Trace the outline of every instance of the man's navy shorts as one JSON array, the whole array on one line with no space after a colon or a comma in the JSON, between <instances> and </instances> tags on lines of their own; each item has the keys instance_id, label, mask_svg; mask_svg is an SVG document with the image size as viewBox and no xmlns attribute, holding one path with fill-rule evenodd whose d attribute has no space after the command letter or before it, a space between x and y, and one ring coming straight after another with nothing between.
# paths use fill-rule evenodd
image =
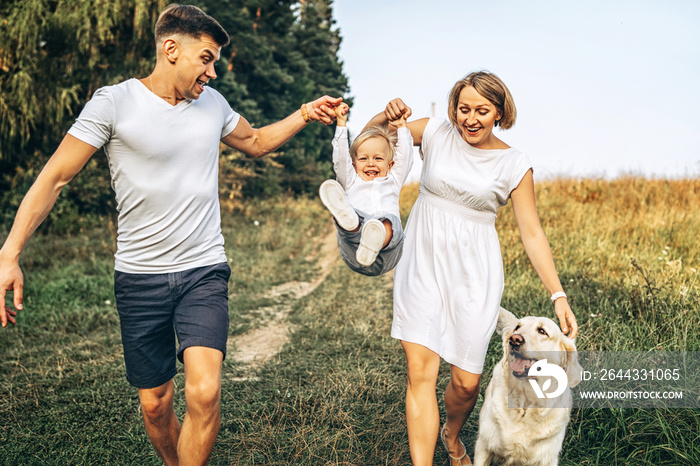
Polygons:
<instances>
[{"instance_id":1,"label":"man's navy shorts","mask_svg":"<svg viewBox=\"0 0 700 466\"><path fill-rule=\"evenodd\" d=\"M174 377L176 373L176 357L182 362L184 349L194 346L208 347L220 350L225 357L229 323L228 306L228 281L232 272L226 262L215 265L196 268L180 272L161 274L133 274L115 271L114 286L117 309L119 314L127 380L131 385L142 389L159 387ZM179 345L176 352L176 334Z\"/></svg>"}]
</instances>

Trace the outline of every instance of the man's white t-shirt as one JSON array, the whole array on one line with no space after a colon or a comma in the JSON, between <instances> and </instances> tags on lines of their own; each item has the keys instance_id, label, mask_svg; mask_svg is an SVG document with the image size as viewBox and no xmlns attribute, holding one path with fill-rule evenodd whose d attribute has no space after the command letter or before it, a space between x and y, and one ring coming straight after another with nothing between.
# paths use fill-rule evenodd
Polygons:
<instances>
[{"instance_id":1,"label":"man's white t-shirt","mask_svg":"<svg viewBox=\"0 0 700 466\"><path fill-rule=\"evenodd\" d=\"M108 159L118 212L117 251L115 255L115 270L129 273L165 273L176 272L226 261L220 224L220 209L218 197L219 140L234 130L240 117L217 91L207 87L198 99L182 101L173 106L154 94L135 78L119 84L98 89L67 133L97 148L103 147Z\"/></svg>"}]
</instances>

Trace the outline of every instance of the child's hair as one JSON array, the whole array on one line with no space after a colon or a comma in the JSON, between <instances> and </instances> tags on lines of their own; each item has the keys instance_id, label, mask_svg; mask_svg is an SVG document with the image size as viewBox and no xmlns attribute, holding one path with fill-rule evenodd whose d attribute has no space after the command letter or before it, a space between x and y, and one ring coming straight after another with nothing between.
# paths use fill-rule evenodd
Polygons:
<instances>
[{"instance_id":1,"label":"child's hair","mask_svg":"<svg viewBox=\"0 0 700 466\"><path fill-rule=\"evenodd\" d=\"M353 161L356 159L357 151L360 145L369 139L374 138L380 138L386 140L388 147L388 151L387 155L390 161L393 160L396 150L395 146L396 142L396 136L389 132L386 128L379 126L372 126L358 135L351 144L350 149L350 155Z\"/></svg>"},{"instance_id":2,"label":"child's hair","mask_svg":"<svg viewBox=\"0 0 700 466\"><path fill-rule=\"evenodd\" d=\"M495 122L495 126L504 129L510 129L515 123L517 113L513 97L505 84L499 77L492 73L485 71L472 72L454 85L450 93L448 100L448 116L453 126L458 127L456 115L458 103L460 94L464 87L470 86L475 88L477 92L492 103L501 113L501 118Z\"/></svg>"},{"instance_id":3,"label":"child's hair","mask_svg":"<svg viewBox=\"0 0 700 466\"><path fill-rule=\"evenodd\" d=\"M229 36L220 24L212 17L203 12L200 8L190 5L169 4L160 14L155 26L155 39L157 44L162 41L168 36L174 34L180 34L194 38L199 39L202 34L208 34L222 47L229 43Z\"/></svg>"}]
</instances>

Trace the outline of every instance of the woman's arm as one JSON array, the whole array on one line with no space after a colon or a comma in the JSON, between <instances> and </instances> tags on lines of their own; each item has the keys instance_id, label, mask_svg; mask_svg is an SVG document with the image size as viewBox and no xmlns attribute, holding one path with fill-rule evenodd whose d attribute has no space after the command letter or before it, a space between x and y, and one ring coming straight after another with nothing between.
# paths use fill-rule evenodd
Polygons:
<instances>
[{"instance_id":1,"label":"woman's arm","mask_svg":"<svg viewBox=\"0 0 700 466\"><path fill-rule=\"evenodd\" d=\"M511 198L516 221L525 250L533 267L550 295L563 290L556 269L549 244L540 223L536 206L532 171L530 169L522 179L517 188L512 191ZM554 305L556 314L559 319L562 331L569 334L569 337L574 338L578 331L577 322L565 296L555 300Z\"/></svg>"}]
</instances>

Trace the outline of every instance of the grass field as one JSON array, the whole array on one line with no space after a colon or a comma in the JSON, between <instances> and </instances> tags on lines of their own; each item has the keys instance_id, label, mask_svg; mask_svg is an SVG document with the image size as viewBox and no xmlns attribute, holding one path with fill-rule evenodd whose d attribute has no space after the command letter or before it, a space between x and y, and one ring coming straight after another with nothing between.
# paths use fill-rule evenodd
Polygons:
<instances>
[{"instance_id":1,"label":"grass field","mask_svg":"<svg viewBox=\"0 0 700 466\"><path fill-rule=\"evenodd\" d=\"M276 202L250 202L241 213L224 214L224 233L231 266L230 305L232 350L224 364L221 430L210 462L217 465L410 465L404 416L405 367L400 345L389 337L392 310L391 277L369 278L351 272L334 256L330 257L320 247L332 232L329 217L316 199L283 199ZM14 327L0 330L0 465L88 464L139 465L160 464L142 426L136 391L125 382L117 315L111 286L115 226L107 220L102 227L69 237L38 236L31 241L22 259L26 282L25 307ZM554 253L561 278L580 323L578 350L700 351L700 287L698 283L700 222L700 180L663 181L626 178L615 180L559 180L537 184L539 213ZM700 465L700 410L581 409L573 412L560 462L565 465ZM502 209L497 222L507 277L503 305L518 315L533 314L553 316L552 307L521 246L510 207ZM234 357L237 338L270 324L283 318L291 332L278 355L253 366ZM480 400L462 435L469 450L473 451ZM487 359L485 379L501 353L494 338ZM182 369L176 377L178 414L184 414ZM418 191L411 185L401 195L405 215ZM434 463L444 464L447 455L438 447ZM438 384L441 390L447 382L445 366Z\"/></svg>"}]
</instances>

